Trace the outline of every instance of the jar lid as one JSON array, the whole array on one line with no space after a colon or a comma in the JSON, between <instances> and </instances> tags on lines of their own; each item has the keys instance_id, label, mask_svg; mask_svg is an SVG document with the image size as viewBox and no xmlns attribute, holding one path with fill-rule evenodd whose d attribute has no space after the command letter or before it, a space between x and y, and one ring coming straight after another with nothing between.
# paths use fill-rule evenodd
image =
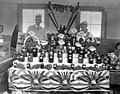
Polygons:
<instances>
[{"instance_id":1,"label":"jar lid","mask_svg":"<svg viewBox=\"0 0 120 94\"><path fill-rule=\"evenodd\" d=\"M58 37L63 39L65 35L61 33L59 35L58 33Z\"/></svg>"},{"instance_id":2,"label":"jar lid","mask_svg":"<svg viewBox=\"0 0 120 94\"><path fill-rule=\"evenodd\" d=\"M78 47L79 47L83 46L78 42L77 42L74 44Z\"/></svg>"},{"instance_id":3,"label":"jar lid","mask_svg":"<svg viewBox=\"0 0 120 94\"><path fill-rule=\"evenodd\" d=\"M42 40L40 41L41 45L47 45L48 43L48 41Z\"/></svg>"},{"instance_id":4,"label":"jar lid","mask_svg":"<svg viewBox=\"0 0 120 94\"><path fill-rule=\"evenodd\" d=\"M60 40L58 42L60 45L64 45L66 43L62 40Z\"/></svg>"},{"instance_id":5,"label":"jar lid","mask_svg":"<svg viewBox=\"0 0 120 94\"><path fill-rule=\"evenodd\" d=\"M93 46L90 46L88 49L91 51L95 51L97 49Z\"/></svg>"},{"instance_id":6,"label":"jar lid","mask_svg":"<svg viewBox=\"0 0 120 94\"><path fill-rule=\"evenodd\" d=\"M74 28L70 31L73 33L77 33L77 29Z\"/></svg>"}]
</instances>

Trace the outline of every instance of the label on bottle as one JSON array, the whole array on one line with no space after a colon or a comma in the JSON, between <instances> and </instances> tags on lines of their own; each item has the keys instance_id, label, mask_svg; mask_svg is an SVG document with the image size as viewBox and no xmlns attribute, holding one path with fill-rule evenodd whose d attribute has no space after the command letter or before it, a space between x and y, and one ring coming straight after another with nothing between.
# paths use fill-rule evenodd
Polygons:
<instances>
[{"instance_id":1,"label":"label on bottle","mask_svg":"<svg viewBox=\"0 0 120 94\"><path fill-rule=\"evenodd\" d=\"M89 64L89 59L87 58L83 58L83 63L85 64Z\"/></svg>"},{"instance_id":2,"label":"label on bottle","mask_svg":"<svg viewBox=\"0 0 120 94\"><path fill-rule=\"evenodd\" d=\"M28 62L33 62L33 57L32 56L28 56Z\"/></svg>"},{"instance_id":3,"label":"label on bottle","mask_svg":"<svg viewBox=\"0 0 120 94\"><path fill-rule=\"evenodd\" d=\"M39 62L43 62L43 56L39 56Z\"/></svg>"},{"instance_id":4,"label":"label on bottle","mask_svg":"<svg viewBox=\"0 0 120 94\"><path fill-rule=\"evenodd\" d=\"M73 53L73 60L74 62L72 63L76 63L74 64L78 63L78 54Z\"/></svg>"},{"instance_id":5,"label":"label on bottle","mask_svg":"<svg viewBox=\"0 0 120 94\"><path fill-rule=\"evenodd\" d=\"M83 63L83 56L82 55L78 57L78 63Z\"/></svg>"}]
</instances>

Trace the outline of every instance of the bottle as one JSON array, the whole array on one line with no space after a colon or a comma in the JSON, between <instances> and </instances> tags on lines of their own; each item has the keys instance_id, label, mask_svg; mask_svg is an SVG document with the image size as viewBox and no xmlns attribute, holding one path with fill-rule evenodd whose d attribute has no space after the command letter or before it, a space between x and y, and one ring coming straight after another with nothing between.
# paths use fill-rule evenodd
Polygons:
<instances>
[{"instance_id":1,"label":"bottle","mask_svg":"<svg viewBox=\"0 0 120 94\"><path fill-rule=\"evenodd\" d=\"M68 54L68 63L72 63L73 57L73 55L72 54Z\"/></svg>"},{"instance_id":2,"label":"bottle","mask_svg":"<svg viewBox=\"0 0 120 94\"><path fill-rule=\"evenodd\" d=\"M71 64L71 69L74 69L75 65L73 64Z\"/></svg>"},{"instance_id":3,"label":"bottle","mask_svg":"<svg viewBox=\"0 0 120 94\"><path fill-rule=\"evenodd\" d=\"M77 54L78 53L80 52L80 47L76 47Z\"/></svg>"},{"instance_id":4,"label":"bottle","mask_svg":"<svg viewBox=\"0 0 120 94\"><path fill-rule=\"evenodd\" d=\"M62 25L60 23L59 33L63 33L62 30L63 32L62 28Z\"/></svg>"},{"instance_id":5,"label":"bottle","mask_svg":"<svg viewBox=\"0 0 120 94\"><path fill-rule=\"evenodd\" d=\"M18 54L17 56L17 60L20 61L20 58L21 54Z\"/></svg>"},{"instance_id":6,"label":"bottle","mask_svg":"<svg viewBox=\"0 0 120 94\"><path fill-rule=\"evenodd\" d=\"M102 63L101 58L99 55L96 57L96 62L97 64L101 64Z\"/></svg>"},{"instance_id":7,"label":"bottle","mask_svg":"<svg viewBox=\"0 0 120 94\"><path fill-rule=\"evenodd\" d=\"M45 64L41 63L40 68L43 69L44 69L44 65Z\"/></svg>"},{"instance_id":8,"label":"bottle","mask_svg":"<svg viewBox=\"0 0 120 94\"><path fill-rule=\"evenodd\" d=\"M104 69L109 70L110 66L109 64L104 65L107 67Z\"/></svg>"},{"instance_id":9,"label":"bottle","mask_svg":"<svg viewBox=\"0 0 120 94\"><path fill-rule=\"evenodd\" d=\"M37 51L38 51L37 47L33 47L32 51L33 55L33 57L37 57Z\"/></svg>"},{"instance_id":10,"label":"bottle","mask_svg":"<svg viewBox=\"0 0 120 94\"><path fill-rule=\"evenodd\" d=\"M83 63L83 55L80 55L79 53L78 59L78 63Z\"/></svg>"},{"instance_id":11,"label":"bottle","mask_svg":"<svg viewBox=\"0 0 120 94\"><path fill-rule=\"evenodd\" d=\"M94 58L97 58L98 54L96 50L94 52Z\"/></svg>"},{"instance_id":12,"label":"bottle","mask_svg":"<svg viewBox=\"0 0 120 94\"><path fill-rule=\"evenodd\" d=\"M93 64L93 56L90 52L88 59L89 59L89 64Z\"/></svg>"},{"instance_id":13,"label":"bottle","mask_svg":"<svg viewBox=\"0 0 120 94\"><path fill-rule=\"evenodd\" d=\"M60 50L64 50L64 48L65 42L63 40L59 40L58 42L59 44L59 48Z\"/></svg>"},{"instance_id":14,"label":"bottle","mask_svg":"<svg viewBox=\"0 0 120 94\"><path fill-rule=\"evenodd\" d=\"M84 57L84 47L82 47L81 46L80 53L78 54L83 55L83 59Z\"/></svg>"},{"instance_id":15,"label":"bottle","mask_svg":"<svg viewBox=\"0 0 120 94\"><path fill-rule=\"evenodd\" d=\"M45 49L43 49L42 48L41 53L43 56L44 58L45 56Z\"/></svg>"},{"instance_id":16,"label":"bottle","mask_svg":"<svg viewBox=\"0 0 120 94\"><path fill-rule=\"evenodd\" d=\"M54 64L53 67L55 70L57 68L57 64Z\"/></svg>"},{"instance_id":17,"label":"bottle","mask_svg":"<svg viewBox=\"0 0 120 94\"><path fill-rule=\"evenodd\" d=\"M20 62L24 62L25 60L25 58L22 52L19 59Z\"/></svg>"},{"instance_id":18,"label":"bottle","mask_svg":"<svg viewBox=\"0 0 120 94\"><path fill-rule=\"evenodd\" d=\"M84 63L82 66L83 71L84 70L86 69L86 65Z\"/></svg>"},{"instance_id":19,"label":"bottle","mask_svg":"<svg viewBox=\"0 0 120 94\"><path fill-rule=\"evenodd\" d=\"M42 53L39 57L39 62L43 62L43 55Z\"/></svg>"},{"instance_id":20,"label":"bottle","mask_svg":"<svg viewBox=\"0 0 120 94\"><path fill-rule=\"evenodd\" d=\"M69 40L66 44L67 46L66 47L67 53L69 50L67 49L72 49L72 46Z\"/></svg>"},{"instance_id":21,"label":"bottle","mask_svg":"<svg viewBox=\"0 0 120 94\"><path fill-rule=\"evenodd\" d=\"M72 36L72 46L75 46L76 41L76 37L74 36Z\"/></svg>"},{"instance_id":22,"label":"bottle","mask_svg":"<svg viewBox=\"0 0 120 94\"><path fill-rule=\"evenodd\" d=\"M50 45L53 46L54 49L56 49L56 45L57 45L54 37L56 36L54 35L53 33L51 37L51 41Z\"/></svg>"},{"instance_id":23,"label":"bottle","mask_svg":"<svg viewBox=\"0 0 120 94\"><path fill-rule=\"evenodd\" d=\"M23 56L26 57L27 55L27 50L24 46L23 48L22 46L21 53L23 53Z\"/></svg>"},{"instance_id":24,"label":"bottle","mask_svg":"<svg viewBox=\"0 0 120 94\"><path fill-rule=\"evenodd\" d=\"M58 58L62 56L62 50L58 50Z\"/></svg>"},{"instance_id":25,"label":"bottle","mask_svg":"<svg viewBox=\"0 0 120 94\"><path fill-rule=\"evenodd\" d=\"M106 65L104 63L102 66L102 70L105 70L106 69Z\"/></svg>"},{"instance_id":26,"label":"bottle","mask_svg":"<svg viewBox=\"0 0 120 94\"><path fill-rule=\"evenodd\" d=\"M33 54L31 53L29 53L28 58L28 62L33 62Z\"/></svg>"},{"instance_id":27,"label":"bottle","mask_svg":"<svg viewBox=\"0 0 120 94\"><path fill-rule=\"evenodd\" d=\"M17 62L14 62L13 66L15 67L13 68L17 68Z\"/></svg>"},{"instance_id":28,"label":"bottle","mask_svg":"<svg viewBox=\"0 0 120 94\"><path fill-rule=\"evenodd\" d=\"M54 51L53 47L50 47L49 54L49 62L52 63L54 62Z\"/></svg>"},{"instance_id":29,"label":"bottle","mask_svg":"<svg viewBox=\"0 0 120 94\"><path fill-rule=\"evenodd\" d=\"M113 70L113 66L111 64L109 67L109 70Z\"/></svg>"},{"instance_id":30,"label":"bottle","mask_svg":"<svg viewBox=\"0 0 120 94\"><path fill-rule=\"evenodd\" d=\"M63 58L62 54L63 56L62 50L59 50L58 53L58 62L61 63L62 63L63 59Z\"/></svg>"},{"instance_id":31,"label":"bottle","mask_svg":"<svg viewBox=\"0 0 120 94\"><path fill-rule=\"evenodd\" d=\"M78 40L81 45L84 45L84 41L83 38L81 38Z\"/></svg>"},{"instance_id":32,"label":"bottle","mask_svg":"<svg viewBox=\"0 0 120 94\"><path fill-rule=\"evenodd\" d=\"M64 24L63 29L63 31L67 30L66 29L66 26ZM67 32L64 32L65 33Z\"/></svg>"},{"instance_id":33,"label":"bottle","mask_svg":"<svg viewBox=\"0 0 120 94\"><path fill-rule=\"evenodd\" d=\"M54 36L53 32L51 35L50 46L53 46L53 48L56 47L56 43L54 39L55 34Z\"/></svg>"},{"instance_id":34,"label":"bottle","mask_svg":"<svg viewBox=\"0 0 120 94\"><path fill-rule=\"evenodd\" d=\"M93 58L89 58L89 64L93 64Z\"/></svg>"},{"instance_id":35,"label":"bottle","mask_svg":"<svg viewBox=\"0 0 120 94\"><path fill-rule=\"evenodd\" d=\"M30 63L27 63L26 67L29 69L31 67Z\"/></svg>"},{"instance_id":36,"label":"bottle","mask_svg":"<svg viewBox=\"0 0 120 94\"><path fill-rule=\"evenodd\" d=\"M67 53L68 51L67 55L68 53L68 63L72 63L73 57L72 46L69 46L68 49Z\"/></svg>"},{"instance_id":37,"label":"bottle","mask_svg":"<svg viewBox=\"0 0 120 94\"><path fill-rule=\"evenodd\" d=\"M100 56L101 60L101 63L104 63L104 55L102 55Z\"/></svg>"},{"instance_id":38,"label":"bottle","mask_svg":"<svg viewBox=\"0 0 120 94\"><path fill-rule=\"evenodd\" d=\"M62 56L58 58L58 62L61 63L62 63L63 59L63 57Z\"/></svg>"},{"instance_id":39,"label":"bottle","mask_svg":"<svg viewBox=\"0 0 120 94\"><path fill-rule=\"evenodd\" d=\"M95 69L98 69L99 67L96 63L94 66Z\"/></svg>"},{"instance_id":40,"label":"bottle","mask_svg":"<svg viewBox=\"0 0 120 94\"><path fill-rule=\"evenodd\" d=\"M92 50L90 54L92 55L92 59L93 58L95 57L94 52L94 50L93 52Z\"/></svg>"},{"instance_id":41,"label":"bottle","mask_svg":"<svg viewBox=\"0 0 120 94\"><path fill-rule=\"evenodd\" d=\"M116 65L115 68L115 70L120 70L120 65Z\"/></svg>"},{"instance_id":42,"label":"bottle","mask_svg":"<svg viewBox=\"0 0 120 94\"><path fill-rule=\"evenodd\" d=\"M84 57L86 58L87 57L88 49L86 47L84 50Z\"/></svg>"},{"instance_id":43,"label":"bottle","mask_svg":"<svg viewBox=\"0 0 120 94\"><path fill-rule=\"evenodd\" d=\"M104 64L110 64L110 60L109 56L105 55L104 58Z\"/></svg>"}]
</instances>

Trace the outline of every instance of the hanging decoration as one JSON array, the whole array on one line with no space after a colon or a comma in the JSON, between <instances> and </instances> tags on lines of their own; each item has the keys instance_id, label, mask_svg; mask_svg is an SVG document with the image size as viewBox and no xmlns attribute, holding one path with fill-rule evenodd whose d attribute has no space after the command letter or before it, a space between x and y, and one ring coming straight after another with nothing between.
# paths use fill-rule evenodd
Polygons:
<instances>
[{"instance_id":1,"label":"hanging decoration","mask_svg":"<svg viewBox=\"0 0 120 94\"><path fill-rule=\"evenodd\" d=\"M74 6L70 5L66 5L56 4L52 4L51 6L53 10L56 10L54 11L62 13L65 12L73 12L75 8Z\"/></svg>"},{"instance_id":2,"label":"hanging decoration","mask_svg":"<svg viewBox=\"0 0 120 94\"><path fill-rule=\"evenodd\" d=\"M48 7L48 14L49 16L56 28L58 31L59 26L54 14L54 13L51 7L51 2L49 2Z\"/></svg>"},{"instance_id":3,"label":"hanging decoration","mask_svg":"<svg viewBox=\"0 0 120 94\"><path fill-rule=\"evenodd\" d=\"M55 4L51 4L51 2L49 2L48 7L48 15L52 21L58 32L61 32L62 29L63 32L61 33L65 33L64 34L69 32L70 29L72 25L76 18L78 9L79 9L79 2L78 2L76 7L75 5L75 7L71 5L67 5ZM53 10L56 10L54 11L62 13L67 12L72 12L72 13L67 24L67 26L63 25L63 27L61 24L59 25L55 17ZM66 33L65 31L66 29Z\"/></svg>"}]
</instances>

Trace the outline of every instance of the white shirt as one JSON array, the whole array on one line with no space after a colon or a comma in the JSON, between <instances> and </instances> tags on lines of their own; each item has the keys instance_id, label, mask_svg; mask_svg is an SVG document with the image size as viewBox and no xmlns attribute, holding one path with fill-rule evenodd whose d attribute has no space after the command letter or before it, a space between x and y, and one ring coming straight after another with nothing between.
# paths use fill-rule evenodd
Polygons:
<instances>
[{"instance_id":1,"label":"white shirt","mask_svg":"<svg viewBox=\"0 0 120 94\"><path fill-rule=\"evenodd\" d=\"M27 32L27 33L31 31L32 31L36 34L34 35L40 40L38 41L43 40L47 40L47 33L45 32L47 32L44 28L43 29L40 25L38 29L37 26L37 25L32 25L28 27Z\"/></svg>"},{"instance_id":2,"label":"white shirt","mask_svg":"<svg viewBox=\"0 0 120 94\"><path fill-rule=\"evenodd\" d=\"M95 42L95 40L92 34L93 33L88 32L88 29L87 32L81 31L76 33L77 40L79 40L81 37L84 41L88 38L92 38L92 42Z\"/></svg>"}]
</instances>

